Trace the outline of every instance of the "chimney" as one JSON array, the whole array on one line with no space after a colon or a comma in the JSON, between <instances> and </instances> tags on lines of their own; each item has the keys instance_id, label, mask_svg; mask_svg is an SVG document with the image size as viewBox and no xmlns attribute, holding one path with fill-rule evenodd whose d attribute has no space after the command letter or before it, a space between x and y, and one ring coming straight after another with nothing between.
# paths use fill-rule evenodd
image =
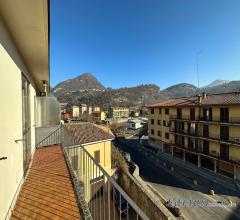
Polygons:
<instances>
[{"instance_id":1,"label":"chimney","mask_svg":"<svg viewBox=\"0 0 240 220\"><path fill-rule=\"evenodd\" d=\"M207 93L206 92L202 92L202 98L205 99L207 98Z\"/></svg>"},{"instance_id":2,"label":"chimney","mask_svg":"<svg viewBox=\"0 0 240 220\"><path fill-rule=\"evenodd\" d=\"M202 96L200 95L198 95L198 103L201 104L202 100Z\"/></svg>"}]
</instances>

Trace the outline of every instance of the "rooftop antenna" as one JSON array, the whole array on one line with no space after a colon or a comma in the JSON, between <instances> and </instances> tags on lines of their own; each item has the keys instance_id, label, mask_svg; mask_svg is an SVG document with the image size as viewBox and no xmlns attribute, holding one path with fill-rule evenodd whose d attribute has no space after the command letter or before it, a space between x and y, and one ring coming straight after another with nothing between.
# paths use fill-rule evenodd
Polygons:
<instances>
[{"instance_id":1,"label":"rooftop antenna","mask_svg":"<svg viewBox=\"0 0 240 220\"><path fill-rule=\"evenodd\" d=\"M198 90L198 94L200 90L199 81L199 57L202 52L201 50L197 52L196 55L196 64L197 78Z\"/></svg>"}]
</instances>

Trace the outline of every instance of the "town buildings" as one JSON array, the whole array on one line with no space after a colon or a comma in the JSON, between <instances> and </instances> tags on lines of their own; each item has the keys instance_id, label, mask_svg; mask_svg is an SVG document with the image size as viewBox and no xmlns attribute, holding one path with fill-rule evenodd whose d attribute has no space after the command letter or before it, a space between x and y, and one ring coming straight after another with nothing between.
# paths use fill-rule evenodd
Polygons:
<instances>
[{"instance_id":1,"label":"town buildings","mask_svg":"<svg viewBox=\"0 0 240 220\"><path fill-rule=\"evenodd\" d=\"M81 116L82 115L85 113L87 113L88 109L87 105L85 104L81 104L80 109Z\"/></svg>"},{"instance_id":2,"label":"town buildings","mask_svg":"<svg viewBox=\"0 0 240 220\"><path fill-rule=\"evenodd\" d=\"M75 118L79 118L80 114L80 111L79 106L72 106L72 117Z\"/></svg>"},{"instance_id":3,"label":"town buildings","mask_svg":"<svg viewBox=\"0 0 240 220\"><path fill-rule=\"evenodd\" d=\"M130 113L128 108L114 108L112 109L113 115L113 119L126 118L128 118Z\"/></svg>"},{"instance_id":4,"label":"town buildings","mask_svg":"<svg viewBox=\"0 0 240 220\"><path fill-rule=\"evenodd\" d=\"M149 110L149 114L148 131L151 144L162 151L192 162L199 166L202 166L232 177L235 179L240 179L240 149L240 93L210 94L204 93L201 95L197 96L173 99L167 100L148 106Z\"/></svg>"}]
</instances>

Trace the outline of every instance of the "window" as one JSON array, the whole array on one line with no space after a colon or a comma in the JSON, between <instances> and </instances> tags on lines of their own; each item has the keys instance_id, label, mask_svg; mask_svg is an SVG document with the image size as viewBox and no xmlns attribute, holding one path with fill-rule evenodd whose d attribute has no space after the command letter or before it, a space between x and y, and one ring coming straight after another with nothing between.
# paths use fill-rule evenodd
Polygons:
<instances>
[{"instance_id":1,"label":"window","mask_svg":"<svg viewBox=\"0 0 240 220\"><path fill-rule=\"evenodd\" d=\"M169 133L165 133L165 139L169 139Z\"/></svg>"},{"instance_id":2,"label":"window","mask_svg":"<svg viewBox=\"0 0 240 220\"><path fill-rule=\"evenodd\" d=\"M98 151L94 151L94 158L96 161L96 162L100 163L100 150L96 150Z\"/></svg>"},{"instance_id":3,"label":"window","mask_svg":"<svg viewBox=\"0 0 240 220\"><path fill-rule=\"evenodd\" d=\"M151 108L151 114L154 114L154 108Z\"/></svg>"},{"instance_id":4,"label":"window","mask_svg":"<svg viewBox=\"0 0 240 220\"><path fill-rule=\"evenodd\" d=\"M161 125L161 120L158 120L158 125Z\"/></svg>"},{"instance_id":5,"label":"window","mask_svg":"<svg viewBox=\"0 0 240 220\"><path fill-rule=\"evenodd\" d=\"M163 120L165 121L163 121L163 126L168 127L172 126L170 125L172 124L168 121Z\"/></svg>"},{"instance_id":6,"label":"window","mask_svg":"<svg viewBox=\"0 0 240 220\"><path fill-rule=\"evenodd\" d=\"M195 108L190 108L190 120L195 120Z\"/></svg>"},{"instance_id":7,"label":"window","mask_svg":"<svg viewBox=\"0 0 240 220\"><path fill-rule=\"evenodd\" d=\"M177 119L182 119L182 109L181 108L177 108Z\"/></svg>"},{"instance_id":8,"label":"window","mask_svg":"<svg viewBox=\"0 0 240 220\"><path fill-rule=\"evenodd\" d=\"M158 136L161 137L161 131L158 130Z\"/></svg>"},{"instance_id":9,"label":"window","mask_svg":"<svg viewBox=\"0 0 240 220\"><path fill-rule=\"evenodd\" d=\"M228 141L229 139L229 127L225 126L220 126L220 139L223 140Z\"/></svg>"},{"instance_id":10,"label":"window","mask_svg":"<svg viewBox=\"0 0 240 220\"><path fill-rule=\"evenodd\" d=\"M167 121L163 120L163 126L166 126L166 122Z\"/></svg>"},{"instance_id":11,"label":"window","mask_svg":"<svg viewBox=\"0 0 240 220\"><path fill-rule=\"evenodd\" d=\"M154 122L154 119L151 119L151 123L153 126Z\"/></svg>"},{"instance_id":12,"label":"window","mask_svg":"<svg viewBox=\"0 0 240 220\"><path fill-rule=\"evenodd\" d=\"M229 146L224 144L220 144L220 158L224 160L229 160Z\"/></svg>"},{"instance_id":13,"label":"window","mask_svg":"<svg viewBox=\"0 0 240 220\"><path fill-rule=\"evenodd\" d=\"M154 135L154 131L155 130L151 129L151 135Z\"/></svg>"},{"instance_id":14,"label":"window","mask_svg":"<svg viewBox=\"0 0 240 220\"><path fill-rule=\"evenodd\" d=\"M76 155L77 156L72 156L71 158L71 162L73 170L78 170L78 156Z\"/></svg>"},{"instance_id":15,"label":"window","mask_svg":"<svg viewBox=\"0 0 240 220\"><path fill-rule=\"evenodd\" d=\"M169 109L167 107L165 110L165 114L168 115L169 115Z\"/></svg>"},{"instance_id":16,"label":"window","mask_svg":"<svg viewBox=\"0 0 240 220\"><path fill-rule=\"evenodd\" d=\"M220 108L220 118L221 122L228 122L229 120L229 109L227 108Z\"/></svg>"},{"instance_id":17,"label":"window","mask_svg":"<svg viewBox=\"0 0 240 220\"><path fill-rule=\"evenodd\" d=\"M159 114L161 114L161 108L159 108Z\"/></svg>"}]
</instances>

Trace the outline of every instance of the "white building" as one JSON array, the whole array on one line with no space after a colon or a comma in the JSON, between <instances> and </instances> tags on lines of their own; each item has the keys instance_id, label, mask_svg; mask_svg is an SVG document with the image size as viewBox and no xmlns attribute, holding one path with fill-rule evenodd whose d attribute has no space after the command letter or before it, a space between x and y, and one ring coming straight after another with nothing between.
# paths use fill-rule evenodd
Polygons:
<instances>
[{"instance_id":1,"label":"white building","mask_svg":"<svg viewBox=\"0 0 240 220\"><path fill-rule=\"evenodd\" d=\"M137 119L132 119L128 120L128 129L138 129L142 127L143 127L142 121Z\"/></svg>"},{"instance_id":2,"label":"white building","mask_svg":"<svg viewBox=\"0 0 240 220\"><path fill-rule=\"evenodd\" d=\"M79 107L80 106L73 106L72 109L72 117L74 118L78 118L80 114Z\"/></svg>"}]
</instances>

